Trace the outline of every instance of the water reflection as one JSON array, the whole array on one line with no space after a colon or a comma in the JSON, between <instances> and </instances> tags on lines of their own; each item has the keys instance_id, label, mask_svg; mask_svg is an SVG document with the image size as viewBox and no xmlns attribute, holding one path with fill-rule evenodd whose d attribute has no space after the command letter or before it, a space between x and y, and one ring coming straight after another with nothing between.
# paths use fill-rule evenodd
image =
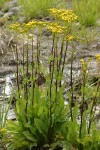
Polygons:
<instances>
[{"instance_id":1,"label":"water reflection","mask_svg":"<svg viewBox=\"0 0 100 150\"><path fill-rule=\"evenodd\" d=\"M3 96L4 94L5 92L5 94L8 98L11 94L13 86L13 82L12 79L16 76L13 74L8 74L3 77L5 81L4 83L1 83L0 88L0 96Z\"/></svg>"},{"instance_id":2,"label":"water reflection","mask_svg":"<svg viewBox=\"0 0 100 150\"><path fill-rule=\"evenodd\" d=\"M10 76L7 76L5 79L6 83L5 88L5 93L8 97L11 93L12 89L12 81Z\"/></svg>"},{"instance_id":3,"label":"water reflection","mask_svg":"<svg viewBox=\"0 0 100 150\"><path fill-rule=\"evenodd\" d=\"M14 109L10 108L9 110L9 104L7 100L6 102L6 98L4 102L3 99L4 101L4 94L5 92L5 97L8 98L11 96L12 90L14 86L14 80L12 79L15 79L15 74L8 74L6 75L2 78L1 78L3 82L0 83L0 110L1 110L5 111L3 113L4 117L6 113L8 110L7 119L8 119L12 120L16 118L15 115Z\"/></svg>"}]
</instances>

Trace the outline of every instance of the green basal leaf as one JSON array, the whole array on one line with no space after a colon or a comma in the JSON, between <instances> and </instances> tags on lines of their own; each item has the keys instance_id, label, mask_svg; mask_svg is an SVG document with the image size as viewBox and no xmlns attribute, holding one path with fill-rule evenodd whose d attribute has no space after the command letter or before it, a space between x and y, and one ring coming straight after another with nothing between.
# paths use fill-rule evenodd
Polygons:
<instances>
[{"instance_id":1,"label":"green basal leaf","mask_svg":"<svg viewBox=\"0 0 100 150\"><path fill-rule=\"evenodd\" d=\"M38 111L38 116L40 116L43 112L43 108L44 110L43 106L41 106Z\"/></svg>"},{"instance_id":2,"label":"green basal leaf","mask_svg":"<svg viewBox=\"0 0 100 150\"><path fill-rule=\"evenodd\" d=\"M24 131L23 133L27 140L29 140L36 143L38 141L34 138L35 137L31 135L33 134L28 131Z\"/></svg>"},{"instance_id":3,"label":"green basal leaf","mask_svg":"<svg viewBox=\"0 0 100 150\"><path fill-rule=\"evenodd\" d=\"M98 130L95 128L91 129L93 130L93 134L92 132L93 136L92 134L94 142L99 142L100 144L100 130Z\"/></svg>"},{"instance_id":4,"label":"green basal leaf","mask_svg":"<svg viewBox=\"0 0 100 150\"><path fill-rule=\"evenodd\" d=\"M69 91L68 90L68 94L67 94L69 102L71 102L71 92Z\"/></svg>"},{"instance_id":5,"label":"green basal leaf","mask_svg":"<svg viewBox=\"0 0 100 150\"><path fill-rule=\"evenodd\" d=\"M93 143L93 139L92 136L85 135L85 138L81 139L80 142L81 143L84 145L85 145L90 142L91 143Z\"/></svg>"},{"instance_id":6,"label":"green basal leaf","mask_svg":"<svg viewBox=\"0 0 100 150\"><path fill-rule=\"evenodd\" d=\"M86 109L83 113L83 117L82 128L82 132L81 130L82 134L82 138L84 138L86 136L87 130L86 118L87 112L86 114Z\"/></svg>"},{"instance_id":7,"label":"green basal leaf","mask_svg":"<svg viewBox=\"0 0 100 150\"><path fill-rule=\"evenodd\" d=\"M76 102L73 110L73 119L76 120L76 118L78 115L78 102Z\"/></svg>"},{"instance_id":8,"label":"green basal leaf","mask_svg":"<svg viewBox=\"0 0 100 150\"><path fill-rule=\"evenodd\" d=\"M92 108L93 102L92 100L89 104L89 106L87 112L87 113L91 113L90 112Z\"/></svg>"},{"instance_id":9,"label":"green basal leaf","mask_svg":"<svg viewBox=\"0 0 100 150\"><path fill-rule=\"evenodd\" d=\"M37 129L41 135L42 133L45 138L46 138L48 130L48 127L45 122L44 122L40 119L35 118L34 120L34 124Z\"/></svg>"},{"instance_id":10,"label":"green basal leaf","mask_svg":"<svg viewBox=\"0 0 100 150\"><path fill-rule=\"evenodd\" d=\"M77 141L78 137L79 126L76 120L72 121L70 120L68 124L68 131L67 140L71 142L72 140L72 143L76 143L74 142ZM74 129L74 130L73 131L73 129Z\"/></svg>"}]
</instances>

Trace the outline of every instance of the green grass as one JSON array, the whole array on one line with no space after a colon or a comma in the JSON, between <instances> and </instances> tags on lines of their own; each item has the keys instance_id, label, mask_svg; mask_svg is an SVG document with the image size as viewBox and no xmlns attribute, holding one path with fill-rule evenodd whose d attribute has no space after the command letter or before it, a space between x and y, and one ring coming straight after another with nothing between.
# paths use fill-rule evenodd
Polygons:
<instances>
[{"instance_id":1,"label":"green grass","mask_svg":"<svg viewBox=\"0 0 100 150\"><path fill-rule=\"evenodd\" d=\"M100 15L99 16L100 12L100 0L94 1L96 0L73 0L73 7L75 11L79 18L79 22L83 25L87 27L96 25L96 22L98 18Z\"/></svg>"},{"instance_id":2,"label":"green grass","mask_svg":"<svg viewBox=\"0 0 100 150\"><path fill-rule=\"evenodd\" d=\"M0 0L0 9L6 1L9 1L7 0Z\"/></svg>"},{"instance_id":3,"label":"green grass","mask_svg":"<svg viewBox=\"0 0 100 150\"><path fill-rule=\"evenodd\" d=\"M56 0L27 0L29 1L26 0L22 1L24 0L19 0L19 5L22 5L23 7L23 13L26 17L28 19L34 18L45 17L49 15L48 9L54 7L58 6L58 8L61 4L61 7L63 3L64 5L64 1Z\"/></svg>"}]
</instances>

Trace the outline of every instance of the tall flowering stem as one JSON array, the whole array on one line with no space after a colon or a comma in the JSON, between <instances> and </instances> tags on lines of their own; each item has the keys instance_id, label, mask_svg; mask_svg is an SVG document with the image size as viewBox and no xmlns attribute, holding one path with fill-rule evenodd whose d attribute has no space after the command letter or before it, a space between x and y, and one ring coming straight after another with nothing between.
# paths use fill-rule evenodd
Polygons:
<instances>
[{"instance_id":1,"label":"tall flowering stem","mask_svg":"<svg viewBox=\"0 0 100 150\"><path fill-rule=\"evenodd\" d=\"M61 66L63 54L64 46L64 38L66 37L63 37L61 45L60 55L59 58L60 56L59 63L59 71Z\"/></svg>"},{"instance_id":2,"label":"tall flowering stem","mask_svg":"<svg viewBox=\"0 0 100 150\"><path fill-rule=\"evenodd\" d=\"M57 48L58 36L56 39L55 47L55 51L56 63L55 62L56 68L56 84L55 82L56 86L56 94L57 96L58 86L58 77L57 79L58 75L59 66L58 53L58 46ZM56 99L57 99L57 98L56 97ZM56 100L55 99L55 101L56 101Z\"/></svg>"},{"instance_id":3,"label":"tall flowering stem","mask_svg":"<svg viewBox=\"0 0 100 150\"><path fill-rule=\"evenodd\" d=\"M61 76L60 78L61 75L61 67L63 55L64 45L64 41L65 37L63 37L62 40L61 44L60 55L59 53L60 57L59 55L58 69L58 76L60 77L59 85L61 88Z\"/></svg>"},{"instance_id":4,"label":"tall flowering stem","mask_svg":"<svg viewBox=\"0 0 100 150\"><path fill-rule=\"evenodd\" d=\"M25 59L25 57L24 52L25 54L24 47L24 36L23 39L23 73L24 71Z\"/></svg>"},{"instance_id":5,"label":"tall flowering stem","mask_svg":"<svg viewBox=\"0 0 100 150\"><path fill-rule=\"evenodd\" d=\"M63 74L65 63L67 53L68 45L68 40L66 40L66 47L64 52L64 56L62 64L62 74Z\"/></svg>"},{"instance_id":6,"label":"tall flowering stem","mask_svg":"<svg viewBox=\"0 0 100 150\"><path fill-rule=\"evenodd\" d=\"M37 37L37 66L36 70L37 78L38 82L37 80L38 87L39 85L39 72L40 62L39 58L40 60L40 44L39 37Z\"/></svg>"},{"instance_id":7,"label":"tall flowering stem","mask_svg":"<svg viewBox=\"0 0 100 150\"><path fill-rule=\"evenodd\" d=\"M94 95L92 106L90 111L90 115L88 129L88 134L90 134L90 132L92 121L93 117L92 119L93 109L96 104L97 96L97 94L100 88L100 84L99 86L100 82L100 81L98 81L97 86L96 92L95 93L95 97Z\"/></svg>"},{"instance_id":8,"label":"tall flowering stem","mask_svg":"<svg viewBox=\"0 0 100 150\"><path fill-rule=\"evenodd\" d=\"M70 75L70 79L71 93L71 102L70 106L71 105L70 107L71 117L72 122L73 120L72 108L73 102L74 104L73 99L74 101L73 96L73 62L74 50L72 50L71 57L71 64Z\"/></svg>"},{"instance_id":9,"label":"tall flowering stem","mask_svg":"<svg viewBox=\"0 0 100 150\"><path fill-rule=\"evenodd\" d=\"M65 65L66 56L67 54L68 44L68 40L66 40L66 47L64 52L64 56L62 62L62 66L61 73L63 74L64 69ZM60 82L60 88L62 86L61 83L61 79Z\"/></svg>"},{"instance_id":10,"label":"tall flowering stem","mask_svg":"<svg viewBox=\"0 0 100 150\"><path fill-rule=\"evenodd\" d=\"M17 63L17 82L18 94L19 92L19 57L18 53L17 42L16 44L16 48L15 46L16 51Z\"/></svg>"},{"instance_id":11,"label":"tall flowering stem","mask_svg":"<svg viewBox=\"0 0 100 150\"><path fill-rule=\"evenodd\" d=\"M52 86L53 80L54 70L54 66L55 52L55 45L54 47L55 43L55 34L53 34L53 39L52 43L53 41L52 46L51 54L52 60L51 58L49 66L50 78L50 92L49 90L50 96L49 94L50 100L50 114L49 112L50 118L50 123L48 131L48 142L49 144L51 140L51 136L52 124Z\"/></svg>"},{"instance_id":12,"label":"tall flowering stem","mask_svg":"<svg viewBox=\"0 0 100 150\"><path fill-rule=\"evenodd\" d=\"M29 66L28 61L28 48L29 50L28 45L28 41L27 41L26 54L26 67L25 80L24 93L24 97L26 101L25 111L26 115L26 122L28 122L28 116L27 118L28 108L28 80L29 76L28 78L29 74L29 69L28 71L29 67L28 69Z\"/></svg>"},{"instance_id":13,"label":"tall flowering stem","mask_svg":"<svg viewBox=\"0 0 100 150\"><path fill-rule=\"evenodd\" d=\"M97 96L98 92L100 88L100 76L98 81L96 90L95 95L93 99L92 107L91 108L89 121L88 130L88 134L90 134L91 125L92 123L92 119L93 109L96 104ZM98 54L95 56L98 64L99 69L98 67L99 70L100 68L100 54ZM99 75L100 75L100 74L99 73Z\"/></svg>"},{"instance_id":14,"label":"tall flowering stem","mask_svg":"<svg viewBox=\"0 0 100 150\"><path fill-rule=\"evenodd\" d=\"M87 75L87 71L88 63L84 61L84 59L79 60L81 61L82 67L83 83L82 90L82 99L81 112L80 116L81 116L80 126L79 133L79 138L81 139L82 138L82 134L83 120L84 107L85 101L85 91L86 83ZM80 150L84 149L83 148L83 146L80 142Z\"/></svg>"},{"instance_id":15,"label":"tall flowering stem","mask_svg":"<svg viewBox=\"0 0 100 150\"><path fill-rule=\"evenodd\" d=\"M33 43L33 35L32 38L32 106L34 103L34 90L35 86L34 73L33 74L34 70L34 56L33 52L34 48Z\"/></svg>"}]
</instances>

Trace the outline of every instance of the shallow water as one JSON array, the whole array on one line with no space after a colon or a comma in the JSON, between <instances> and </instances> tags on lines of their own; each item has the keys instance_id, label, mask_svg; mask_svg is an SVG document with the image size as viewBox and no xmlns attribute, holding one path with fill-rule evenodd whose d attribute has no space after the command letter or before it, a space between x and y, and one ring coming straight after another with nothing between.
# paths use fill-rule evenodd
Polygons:
<instances>
[{"instance_id":1,"label":"shallow water","mask_svg":"<svg viewBox=\"0 0 100 150\"><path fill-rule=\"evenodd\" d=\"M0 95L1 97L5 94L6 97L10 97L13 87L13 83L12 79L16 76L13 74L8 74L3 77L3 78L5 82L0 84Z\"/></svg>"},{"instance_id":2,"label":"shallow water","mask_svg":"<svg viewBox=\"0 0 100 150\"><path fill-rule=\"evenodd\" d=\"M10 108L12 109L9 109L9 104L7 100L7 98L8 100L11 95L12 91L14 87L14 80L12 79L15 79L15 75L13 72L12 74L8 74L3 77L4 81L5 82L0 83L0 108L4 107L3 108L3 109L5 112L5 114L7 110L8 112L7 119L11 119L9 120L15 119L15 116L14 109ZM5 100L4 98L5 96Z\"/></svg>"}]
</instances>

